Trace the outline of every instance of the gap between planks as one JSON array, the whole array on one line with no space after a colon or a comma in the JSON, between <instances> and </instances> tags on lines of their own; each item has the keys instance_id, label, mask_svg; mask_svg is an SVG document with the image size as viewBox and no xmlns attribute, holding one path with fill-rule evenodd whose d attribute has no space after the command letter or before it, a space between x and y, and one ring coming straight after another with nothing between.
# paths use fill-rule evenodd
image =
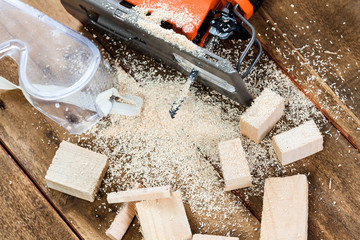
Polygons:
<instances>
[{"instance_id":1,"label":"gap between planks","mask_svg":"<svg viewBox=\"0 0 360 240\"><path fill-rule=\"evenodd\" d=\"M48 197L41 188L32 177L26 170L21 163L17 158L15 154L13 154L9 148L7 146L2 140L0 137L0 150L2 150L6 152L24 176L26 176L45 200L45 201L49 203L50 206L60 217L70 229L79 239L84 239L75 228L67 219L61 212Z\"/></svg>"}]
</instances>

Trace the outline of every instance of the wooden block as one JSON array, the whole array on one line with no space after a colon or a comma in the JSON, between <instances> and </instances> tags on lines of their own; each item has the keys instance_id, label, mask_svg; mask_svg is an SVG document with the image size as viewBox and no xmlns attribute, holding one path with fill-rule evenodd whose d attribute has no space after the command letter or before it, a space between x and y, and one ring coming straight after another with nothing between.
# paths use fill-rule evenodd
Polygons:
<instances>
[{"instance_id":1,"label":"wooden block","mask_svg":"<svg viewBox=\"0 0 360 240\"><path fill-rule=\"evenodd\" d=\"M265 185L263 203L263 207L260 240L286 240L290 239L303 240L307 240L308 202L308 183L305 175L296 175L288 177L283 177L269 178L265 180Z\"/></svg>"},{"instance_id":2,"label":"wooden block","mask_svg":"<svg viewBox=\"0 0 360 240\"><path fill-rule=\"evenodd\" d=\"M228 191L237 189L252 186L252 178L247 160L246 159L246 155L241 144L241 140L238 138L236 139L230 140L219 143L219 152L225 186L225 191Z\"/></svg>"},{"instance_id":3,"label":"wooden block","mask_svg":"<svg viewBox=\"0 0 360 240\"><path fill-rule=\"evenodd\" d=\"M94 201L96 192L97 192L103 177L105 175L108 165L107 157L101 154L93 152L68 142L63 141L60 146L55 155L45 177L48 187L73 196L92 202Z\"/></svg>"},{"instance_id":4,"label":"wooden block","mask_svg":"<svg viewBox=\"0 0 360 240\"><path fill-rule=\"evenodd\" d=\"M285 165L306 157L323 150L323 137L320 131L313 120L311 120L301 125L286 132L277 135L273 137L273 144L274 150L282 164Z\"/></svg>"},{"instance_id":5,"label":"wooden block","mask_svg":"<svg viewBox=\"0 0 360 240\"><path fill-rule=\"evenodd\" d=\"M275 124L276 124L283 114L285 106L285 102L284 98L269 89L265 89L254 101L251 107L247 109L240 119L240 130L241 134L249 138L258 144L262 140Z\"/></svg>"},{"instance_id":6,"label":"wooden block","mask_svg":"<svg viewBox=\"0 0 360 240\"><path fill-rule=\"evenodd\" d=\"M193 234L193 239L191 240L239 240L239 238L237 237L229 237L223 236L209 235L199 234L195 234L194 236Z\"/></svg>"},{"instance_id":7,"label":"wooden block","mask_svg":"<svg viewBox=\"0 0 360 240\"><path fill-rule=\"evenodd\" d=\"M131 223L136 213L135 207L135 203L125 203L125 205L124 206L116 216L108 230L107 228L106 234L110 239L115 240L121 240L125 234Z\"/></svg>"},{"instance_id":8,"label":"wooden block","mask_svg":"<svg viewBox=\"0 0 360 240\"><path fill-rule=\"evenodd\" d=\"M172 193L171 197L162 199L145 201L140 202L136 203L137 215L141 225L142 230L145 240L189 240L192 238L192 234L186 214L185 209L182 202L180 190Z\"/></svg>"},{"instance_id":9,"label":"wooden block","mask_svg":"<svg viewBox=\"0 0 360 240\"><path fill-rule=\"evenodd\" d=\"M172 190L171 186L169 184L168 186L154 187L150 188L146 188L134 189L126 191L108 193L107 198L108 203L112 204L113 203L130 202L146 200L152 200L164 198L168 198L171 196Z\"/></svg>"}]
</instances>

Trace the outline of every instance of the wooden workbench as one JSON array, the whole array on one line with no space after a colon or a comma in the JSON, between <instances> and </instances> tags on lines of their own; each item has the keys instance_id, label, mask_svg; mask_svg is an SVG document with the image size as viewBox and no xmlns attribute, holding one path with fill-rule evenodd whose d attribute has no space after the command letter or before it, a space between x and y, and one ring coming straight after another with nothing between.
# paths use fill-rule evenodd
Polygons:
<instances>
[{"instance_id":1,"label":"wooden workbench","mask_svg":"<svg viewBox=\"0 0 360 240\"><path fill-rule=\"evenodd\" d=\"M324 150L320 153L308 158L307 164L296 163L293 169L285 169L290 173L306 173L310 182L309 197L309 239L359 239L360 203L359 171L360 167L360 90L359 70L360 48L358 22L360 22L360 2L355 0L337 1L283 0L285 1L267 1L251 20L266 51L300 88L316 105L331 122L326 125L324 131L329 131L324 140ZM36 111L26 100L20 91L0 91L0 171L1 175L0 226L0 239L106 239L105 232L115 215L115 211L96 211L104 201L89 203L46 188L44 177L59 144L62 140L70 137L59 126ZM29 4L76 31L83 31L82 25L65 11L58 0L41 1L37 0L25 0ZM262 197L256 197L245 199L241 191L234 191L242 200L239 204L244 205L253 216L253 226L249 225L246 229L236 229L244 239L258 239L259 233L255 228L261 221ZM17 83L17 65L3 59L0 63L0 75ZM138 222L134 219L134 224L127 233L125 239L142 239ZM313 63L318 57L329 60L331 72L324 72ZM322 48L326 50L312 55L306 49L306 44L310 50L313 43L321 39ZM190 214L189 218L192 229L196 232L196 217ZM106 47L105 39L96 39L97 45ZM327 182L331 177L334 188L329 189ZM334 53L345 56L338 59ZM84 33L91 38L92 34Z\"/></svg>"}]
</instances>

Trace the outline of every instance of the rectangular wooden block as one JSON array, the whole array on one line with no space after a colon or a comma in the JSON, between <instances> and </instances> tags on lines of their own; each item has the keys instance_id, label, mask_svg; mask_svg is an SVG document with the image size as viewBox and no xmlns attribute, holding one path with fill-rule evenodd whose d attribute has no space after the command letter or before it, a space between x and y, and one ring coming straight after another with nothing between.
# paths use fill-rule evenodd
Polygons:
<instances>
[{"instance_id":1,"label":"rectangular wooden block","mask_svg":"<svg viewBox=\"0 0 360 240\"><path fill-rule=\"evenodd\" d=\"M180 190L172 193L171 197L162 199L144 201L136 203L137 216L140 222L143 235L146 240L189 240L192 238L192 234L186 214L185 209L182 202Z\"/></svg>"},{"instance_id":2,"label":"rectangular wooden block","mask_svg":"<svg viewBox=\"0 0 360 240\"><path fill-rule=\"evenodd\" d=\"M223 236L209 235L199 234L195 234L194 236L193 234L193 239L191 240L239 240L239 238L237 237L229 237Z\"/></svg>"},{"instance_id":3,"label":"rectangular wooden block","mask_svg":"<svg viewBox=\"0 0 360 240\"><path fill-rule=\"evenodd\" d=\"M281 177L269 178L265 180L265 185L263 203L263 207L260 240L289 240L291 239L302 240L307 240L308 202L308 183L305 175L296 175L288 177Z\"/></svg>"},{"instance_id":4,"label":"rectangular wooden block","mask_svg":"<svg viewBox=\"0 0 360 240\"><path fill-rule=\"evenodd\" d=\"M115 240L121 240L125 234L131 223L136 213L135 207L135 203L126 203L124 206L116 216L108 230L107 228L106 234L110 239Z\"/></svg>"},{"instance_id":5,"label":"rectangular wooden block","mask_svg":"<svg viewBox=\"0 0 360 240\"><path fill-rule=\"evenodd\" d=\"M247 109L240 119L240 130L241 134L249 138L258 144L262 140L275 124L276 124L283 114L285 106L285 102L284 98L269 89L265 89L254 101L251 107Z\"/></svg>"},{"instance_id":6,"label":"rectangular wooden block","mask_svg":"<svg viewBox=\"0 0 360 240\"><path fill-rule=\"evenodd\" d=\"M86 200L92 202L94 201L96 192L97 192L103 177L105 175L108 165L107 157L101 154L93 152L68 142L63 141L61 144L54 157L45 177L48 187L61 192Z\"/></svg>"},{"instance_id":7,"label":"rectangular wooden block","mask_svg":"<svg viewBox=\"0 0 360 240\"><path fill-rule=\"evenodd\" d=\"M126 191L108 193L107 198L108 203L112 204L113 203L130 202L146 200L152 200L164 198L168 198L171 196L172 190L171 186L169 184L168 186L164 186L148 188L133 189Z\"/></svg>"},{"instance_id":8,"label":"rectangular wooden block","mask_svg":"<svg viewBox=\"0 0 360 240\"><path fill-rule=\"evenodd\" d=\"M252 178L247 160L246 159L246 155L241 144L241 140L238 138L236 139L230 140L219 143L219 151L220 159L225 185L225 191L228 191L237 189L251 186L252 182Z\"/></svg>"},{"instance_id":9,"label":"rectangular wooden block","mask_svg":"<svg viewBox=\"0 0 360 240\"><path fill-rule=\"evenodd\" d=\"M289 164L293 162L311 155L322 150L323 150L323 137L320 131L313 120L311 120L301 125L286 132L284 132L273 137L272 143L273 143L274 150L280 161L284 165Z\"/></svg>"}]
</instances>

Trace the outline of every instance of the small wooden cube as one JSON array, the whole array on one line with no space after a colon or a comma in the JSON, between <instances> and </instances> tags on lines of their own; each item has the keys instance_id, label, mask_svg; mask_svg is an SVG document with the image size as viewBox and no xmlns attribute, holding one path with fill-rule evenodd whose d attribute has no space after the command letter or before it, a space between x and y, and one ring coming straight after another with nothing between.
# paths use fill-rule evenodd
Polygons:
<instances>
[{"instance_id":1,"label":"small wooden cube","mask_svg":"<svg viewBox=\"0 0 360 240\"><path fill-rule=\"evenodd\" d=\"M170 185L167 186L154 187L148 188L132 189L127 191L113 192L108 194L107 199L108 203L113 204L111 203L130 202L146 200L153 200L163 198L167 198L171 197L172 189Z\"/></svg>"},{"instance_id":2,"label":"small wooden cube","mask_svg":"<svg viewBox=\"0 0 360 240\"><path fill-rule=\"evenodd\" d=\"M116 216L108 230L107 228L106 234L110 239L115 240L121 240L125 234L131 223L136 213L135 207L135 203L126 203L124 206Z\"/></svg>"},{"instance_id":3,"label":"small wooden cube","mask_svg":"<svg viewBox=\"0 0 360 240\"><path fill-rule=\"evenodd\" d=\"M144 201L136 203L137 216L140 222L143 235L146 240L190 240L192 237L192 235L190 227L182 201L180 191L175 191L170 198L166 198L162 199Z\"/></svg>"},{"instance_id":4,"label":"small wooden cube","mask_svg":"<svg viewBox=\"0 0 360 240\"><path fill-rule=\"evenodd\" d=\"M63 141L61 144L54 157L45 177L48 187L61 192L86 200L92 202L94 201L96 192L97 192L103 177L105 175L108 165L107 157L103 155L78 146L68 142Z\"/></svg>"},{"instance_id":5,"label":"small wooden cube","mask_svg":"<svg viewBox=\"0 0 360 240\"><path fill-rule=\"evenodd\" d=\"M241 134L251 139L256 143L260 143L261 141L282 116L285 106L285 102L284 98L269 89L265 89L254 101L251 107L247 109L240 119L240 130Z\"/></svg>"},{"instance_id":6,"label":"small wooden cube","mask_svg":"<svg viewBox=\"0 0 360 240\"><path fill-rule=\"evenodd\" d=\"M193 234L193 239L191 240L239 240L239 238L237 237L229 237L223 236L209 235L199 234L195 234L194 236Z\"/></svg>"},{"instance_id":7,"label":"small wooden cube","mask_svg":"<svg viewBox=\"0 0 360 240\"><path fill-rule=\"evenodd\" d=\"M225 191L235 190L236 189L248 187L252 185L252 178L247 160L246 159L246 155L241 144L241 140L239 138L230 140L219 143L219 152L225 186Z\"/></svg>"},{"instance_id":8,"label":"small wooden cube","mask_svg":"<svg viewBox=\"0 0 360 240\"><path fill-rule=\"evenodd\" d=\"M313 120L311 120L297 127L290 130L277 135L273 137L273 144L274 150L280 161L284 166L298 160L304 158L322 150L323 150L323 137L320 131Z\"/></svg>"},{"instance_id":9,"label":"small wooden cube","mask_svg":"<svg viewBox=\"0 0 360 240\"><path fill-rule=\"evenodd\" d=\"M260 240L271 240L290 239L305 240L307 239L308 219L308 183L305 175L296 175L288 177L281 177L269 178L265 180L264 196L263 201L263 207Z\"/></svg>"}]
</instances>

